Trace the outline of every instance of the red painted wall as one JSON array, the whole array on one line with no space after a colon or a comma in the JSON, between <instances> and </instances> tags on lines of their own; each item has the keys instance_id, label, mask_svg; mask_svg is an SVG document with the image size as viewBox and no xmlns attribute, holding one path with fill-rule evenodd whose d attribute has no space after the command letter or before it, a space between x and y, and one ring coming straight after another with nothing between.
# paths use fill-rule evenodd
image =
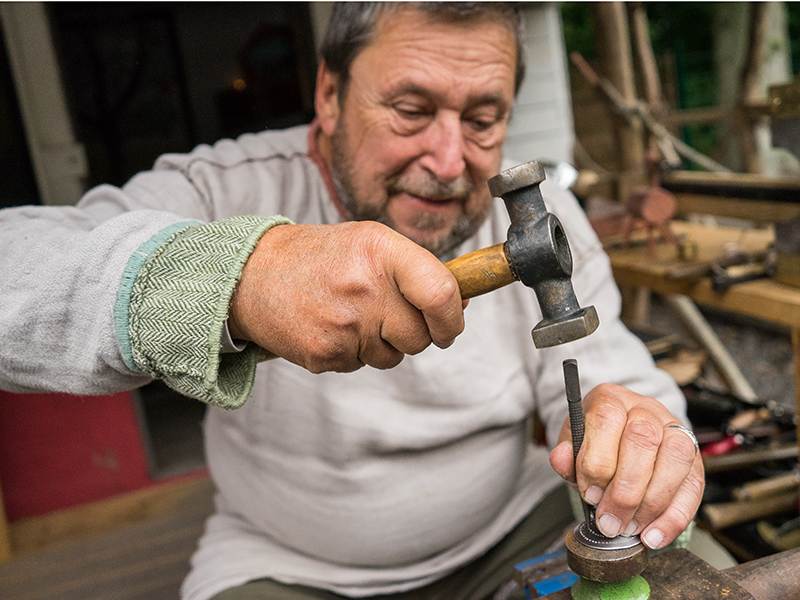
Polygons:
<instances>
[{"instance_id":1,"label":"red painted wall","mask_svg":"<svg viewBox=\"0 0 800 600\"><path fill-rule=\"evenodd\" d=\"M16 394L0 391L0 480L7 519L11 521L93 501L148 486L152 483L132 398L128 393L100 396L75 396L63 394Z\"/></svg>"}]
</instances>

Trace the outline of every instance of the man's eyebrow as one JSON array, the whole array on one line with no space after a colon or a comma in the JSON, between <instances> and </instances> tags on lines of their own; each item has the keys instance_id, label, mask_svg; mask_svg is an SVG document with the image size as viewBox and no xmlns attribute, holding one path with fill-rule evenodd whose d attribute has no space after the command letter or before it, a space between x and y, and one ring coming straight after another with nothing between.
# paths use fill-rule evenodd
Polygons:
<instances>
[{"instance_id":1,"label":"man's eyebrow","mask_svg":"<svg viewBox=\"0 0 800 600\"><path fill-rule=\"evenodd\" d=\"M501 93L487 93L475 96L471 96L468 100L467 105L471 107L487 105L496 105L505 110L508 108L508 103Z\"/></svg>"},{"instance_id":2,"label":"man's eyebrow","mask_svg":"<svg viewBox=\"0 0 800 600\"><path fill-rule=\"evenodd\" d=\"M415 95L427 98L437 99L437 95L427 88L412 82L402 82L388 90L387 97L394 98L407 94ZM501 92L492 92L468 97L467 108L473 108L477 106L491 105L495 105L504 110L508 110L508 103Z\"/></svg>"},{"instance_id":3,"label":"man's eyebrow","mask_svg":"<svg viewBox=\"0 0 800 600\"><path fill-rule=\"evenodd\" d=\"M430 97L434 96L429 89L414 83L405 81L407 82L401 82L391 87L387 91L387 97L392 98L408 94Z\"/></svg>"}]
</instances>

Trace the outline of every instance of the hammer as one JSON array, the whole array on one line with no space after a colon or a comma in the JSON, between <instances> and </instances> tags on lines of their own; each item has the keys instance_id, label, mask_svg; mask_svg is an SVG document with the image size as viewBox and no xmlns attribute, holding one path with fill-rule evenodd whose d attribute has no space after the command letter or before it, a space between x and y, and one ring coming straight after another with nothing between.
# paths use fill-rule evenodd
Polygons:
<instances>
[{"instance_id":1,"label":"hammer","mask_svg":"<svg viewBox=\"0 0 800 600\"><path fill-rule=\"evenodd\" d=\"M546 209L539 186L545 178L544 168L539 161L533 161L509 169L488 180L489 189L493 197L501 197L504 201L511 220L506 242L479 250L450 261L445 265L456 276L463 299L472 298L497 289L518 280L535 291L544 319L531 331L536 348L551 347L585 337L595 331L600 323L594 306L580 308L571 282L572 258L566 235L558 218Z\"/></svg>"}]
</instances>

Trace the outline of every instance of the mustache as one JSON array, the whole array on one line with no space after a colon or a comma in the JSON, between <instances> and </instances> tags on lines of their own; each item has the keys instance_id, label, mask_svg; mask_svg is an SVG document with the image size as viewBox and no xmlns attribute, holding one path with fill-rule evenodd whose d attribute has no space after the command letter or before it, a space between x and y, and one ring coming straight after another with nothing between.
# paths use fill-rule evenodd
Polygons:
<instances>
[{"instance_id":1,"label":"mustache","mask_svg":"<svg viewBox=\"0 0 800 600\"><path fill-rule=\"evenodd\" d=\"M466 176L462 176L455 180L448 182L444 182L431 175L421 175L399 174L390 178L387 182L387 192L391 195L403 192L423 198L437 200L457 200L466 201L474 191L475 186Z\"/></svg>"}]
</instances>

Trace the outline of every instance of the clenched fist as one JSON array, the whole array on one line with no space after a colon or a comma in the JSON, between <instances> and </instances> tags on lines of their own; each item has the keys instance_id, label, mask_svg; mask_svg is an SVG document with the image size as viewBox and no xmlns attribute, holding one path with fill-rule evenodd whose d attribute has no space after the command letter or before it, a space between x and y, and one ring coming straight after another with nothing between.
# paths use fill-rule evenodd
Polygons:
<instances>
[{"instance_id":1,"label":"clenched fist","mask_svg":"<svg viewBox=\"0 0 800 600\"><path fill-rule=\"evenodd\" d=\"M283 225L274 227L263 236L245 266L238 286L231 301L228 321L232 337L254 342L269 352L299 365L314 373L329 371L350 372L366 365L381 369L395 367L405 355L419 353L432 343L442 348L449 346L464 329L463 307L457 281L434 255L386 226L372 222L350 222L336 225Z\"/></svg>"}]
</instances>

